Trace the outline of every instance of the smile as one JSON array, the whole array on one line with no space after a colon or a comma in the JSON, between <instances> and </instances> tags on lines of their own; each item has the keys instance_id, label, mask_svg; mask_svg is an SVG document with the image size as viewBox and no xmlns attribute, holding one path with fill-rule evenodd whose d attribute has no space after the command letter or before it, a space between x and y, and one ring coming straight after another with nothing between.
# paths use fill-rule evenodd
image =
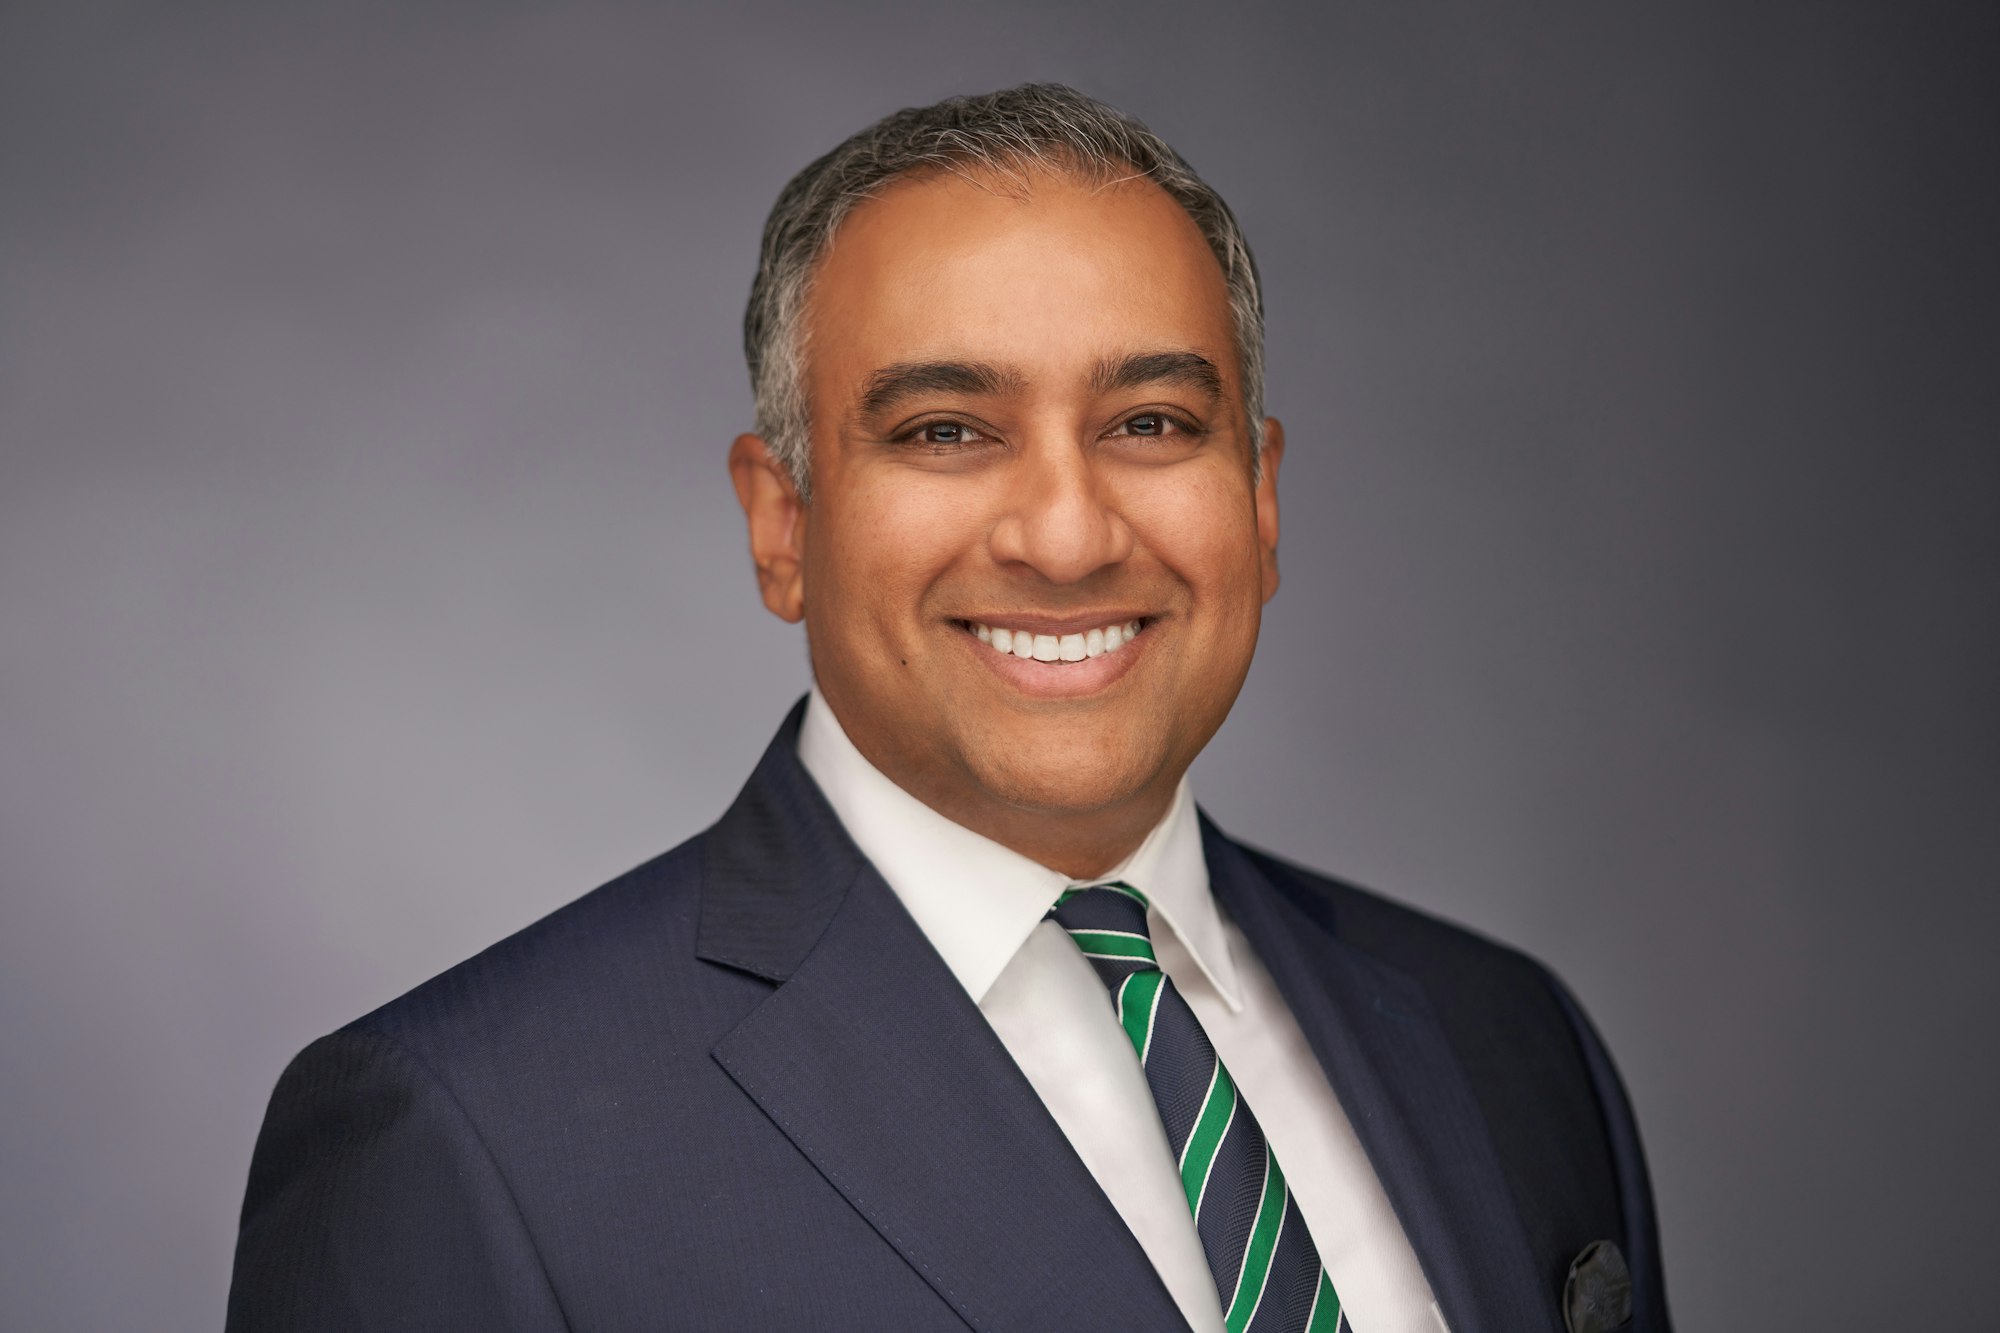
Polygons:
<instances>
[{"instance_id":1,"label":"smile","mask_svg":"<svg viewBox=\"0 0 2000 1333\"><path fill-rule=\"evenodd\" d=\"M1048 634L970 621L960 622L982 642L999 654L1046 663L1075 663L1118 652L1141 633L1146 622L1139 618L1079 632Z\"/></svg>"}]
</instances>

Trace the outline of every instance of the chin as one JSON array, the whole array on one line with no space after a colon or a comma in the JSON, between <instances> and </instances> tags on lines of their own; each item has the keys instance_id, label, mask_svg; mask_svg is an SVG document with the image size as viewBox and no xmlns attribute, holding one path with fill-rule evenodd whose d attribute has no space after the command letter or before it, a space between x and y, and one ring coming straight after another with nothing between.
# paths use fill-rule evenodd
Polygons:
<instances>
[{"instance_id":1,"label":"chin","mask_svg":"<svg viewBox=\"0 0 2000 1333\"><path fill-rule=\"evenodd\" d=\"M974 758L971 764L976 781L996 798L1013 807L1051 814L1087 814L1113 807L1138 795L1161 770L1163 756L1134 754L1114 745L1099 744L1064 746L1052 754L1049 747L1026 748L1018 755L986 755Z\"/></svg>"}]
</instances>

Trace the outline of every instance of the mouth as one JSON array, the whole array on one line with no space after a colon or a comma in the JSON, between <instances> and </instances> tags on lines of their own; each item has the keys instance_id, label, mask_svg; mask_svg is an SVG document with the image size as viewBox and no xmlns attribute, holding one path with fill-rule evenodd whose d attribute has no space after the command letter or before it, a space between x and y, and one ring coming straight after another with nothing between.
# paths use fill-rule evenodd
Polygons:
<instances>
[{"instance_id":1,"label":"mouth","mask_svg":"<svg viewBox=\"0 0 2000 1333\"><path fill-rule=\"evenodd\" d=\"M1066 626L992 624L964 619L955 622L995 655L1056 666L1077 664L1120 653L1153 622L1150 617L1135 617L1079 629Z\"/></svg>"},{"instance_id":2,"label":"mouth","mask_svg":"<svg viewBox=\"0 0 2000 1333\"><path fill-rule=\"evenodd\" d=\"M1026 616L991 622L964 619L956 621L966 653L1006 688L1023 697L1045 703L1082 703L1102 697L1117 686L1147 657L1156 637L1156 617L1126 615L1116 611L1066 619Z\"/></svg>"}]
</instances>

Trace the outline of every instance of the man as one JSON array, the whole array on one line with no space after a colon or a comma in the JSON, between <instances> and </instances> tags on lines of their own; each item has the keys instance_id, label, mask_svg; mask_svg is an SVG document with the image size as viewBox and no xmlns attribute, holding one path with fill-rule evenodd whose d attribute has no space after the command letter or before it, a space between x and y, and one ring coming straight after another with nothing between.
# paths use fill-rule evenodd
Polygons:
<instances>
[{"instance_id":1,"label":"man","mask_svg":"<svg viewBox=\"0 0 2000 1333\"><path fill-rule=\"evenodd\" d=\"M1166 145L1134 122L1065 88L1032 86L889 116L800 173L772 211L745 328L760 429L735 441L729 461L765 605L806 629L816 683L716 827L306 1050L279 1083L252 1167L229 1312L235 1329L1337 1329L1377 1333L1667 1329L1651 1203L1632 1119L1607 1057L1561 986L1520 954L1236 845L1197 814L1184 775L1237 696L1277 574L1280 424L1261 415L1261 305L1250 255L1227 208Z\"/></svg>"}]
</instances>

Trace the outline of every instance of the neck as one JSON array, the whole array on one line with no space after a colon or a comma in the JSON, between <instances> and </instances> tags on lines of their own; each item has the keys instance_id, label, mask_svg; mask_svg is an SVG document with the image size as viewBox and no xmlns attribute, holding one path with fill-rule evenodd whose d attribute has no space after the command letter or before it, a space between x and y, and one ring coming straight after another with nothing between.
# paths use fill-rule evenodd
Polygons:
<instances>
[{"instance_id":1,"label":"neck","mask_svg":"<svg viewBox=\"0 0 2000 1333\"><path fill-rule=\"evenodd\" d=\"M963 758L930 750L913 752L896 745L896 737L879 729L848 730L822 692L814 725L839 736L839 747L856 755L885 780L947 820L1051 870L1078 881L1100 878L1131 856L1171 810L1186 763L1162 765L1138 778L1137 788L1119 791L1124 784L1096 773L1094 782L1048 785L1007 780L1020 774L975 772ZM1060 804L1062 796L1078 794L1079 788L1093 789L1094 801L1082 806Z\"/></svg>"},{"instance_id":2,"label":"neck","mask_svg":"<svg viewBox=\"0 0 2000 1333\"><path fill-rule=\"evenodd\" d=\"M1133 854L1168 811L1176 789L1170 784L1164 791L1140 793L1112 808L1083 813L1016 806L989 799L955 799L955 794L905 786L905 790L943 816L1035 862L1079 881L1102 877Z\"/></svg>"}]
</instances>

